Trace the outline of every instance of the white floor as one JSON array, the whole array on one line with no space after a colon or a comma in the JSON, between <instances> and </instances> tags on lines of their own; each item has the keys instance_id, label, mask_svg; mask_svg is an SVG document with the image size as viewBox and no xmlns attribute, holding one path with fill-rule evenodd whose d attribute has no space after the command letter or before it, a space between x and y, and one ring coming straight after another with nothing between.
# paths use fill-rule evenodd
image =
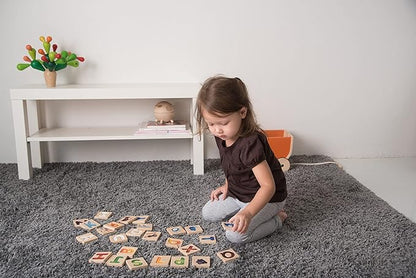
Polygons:
<instances>
[{"instance_id":1,"label":"white floor","mask_svg":"<svg viewBox=\"0 0 416 278\"><path fill-rule=\"evenodd\" d=\"M334 159L343 166L344 170L351 175L398 211L414 222L416 223L416 157L408 157L404 158L391 158L369 159Z\"/></svg>"}]
</instances>

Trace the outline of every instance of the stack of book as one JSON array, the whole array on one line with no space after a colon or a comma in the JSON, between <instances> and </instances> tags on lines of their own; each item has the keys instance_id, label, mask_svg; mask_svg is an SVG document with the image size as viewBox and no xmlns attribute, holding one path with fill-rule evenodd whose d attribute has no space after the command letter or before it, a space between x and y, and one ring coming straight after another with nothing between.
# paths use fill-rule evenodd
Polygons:
<instances>
[{"instance_id":1,"label":"stack of book","mask_svg":"<svg viewBox=\"0 0 416 278\"><path fill-rule=\"evenodd\" d=\"M165 123L161 123L154 121L148 121L146 122L142 122L139 127L137 131L135 133L136 135L147 134L166 134L171 133L178 134L184 134L189 133L189 124L185 121L176 121Z\"/></svg>"}]
</instances>

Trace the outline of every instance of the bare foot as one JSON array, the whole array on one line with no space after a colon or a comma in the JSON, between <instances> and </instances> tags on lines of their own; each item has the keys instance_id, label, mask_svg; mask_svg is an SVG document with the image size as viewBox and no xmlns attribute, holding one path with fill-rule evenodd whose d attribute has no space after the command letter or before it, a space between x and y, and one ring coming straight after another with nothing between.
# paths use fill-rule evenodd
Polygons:
<instances>
[{"instance_id":1,"label":"bare foot","mask_svg":"<svg viewBox=\"0 0 416 278\"><path fill-rule=\"evenodd\" d=\"M278 215L281 220L282 223L285 221L288 216L286 212L284 210L280 210L282 211L279 211L277 215Z\"/></svg>"}]
</instances>

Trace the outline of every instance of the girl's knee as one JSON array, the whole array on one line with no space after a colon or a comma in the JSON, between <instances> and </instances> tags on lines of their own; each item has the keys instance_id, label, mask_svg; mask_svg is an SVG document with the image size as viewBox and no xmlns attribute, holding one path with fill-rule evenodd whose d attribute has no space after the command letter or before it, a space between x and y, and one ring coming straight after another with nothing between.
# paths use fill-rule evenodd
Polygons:
<instances>
[{"instance_id":1,"label":"girl's knee","mask_svg":"<svg viewBox=\"0 0 416 278\"><path fill-rule=\"evenodd\" d=\"M220 218L219 220L215 213L213 213L212 209L210 209L208 204L206 204L202 209L202 218L207 221L214 222L221 220Z\"/></svg>"},{"instance_id":2,"label":"girl's knee","mask_svg":"<svg viewBox=\"0 0 416 278\"><path fill-rule=\"evenodd\" d=\"M202 217L203 219L208 221L212 221L211 218L210 213L209 215L208 211L205 206L202 208Z\"/></svg>"},{"instance_id":3,"label":"girl's knee","mask_svg":"<svg viewBox=\"0 0 416 278\"><path fill-rule=\"evenodd\" d=\"M243 243L247 241L247 236L246 234L242 234L237 232L230 231L226 231L226 237L230 242L234 243L239 244Z\"/></svg>"}]
</instances>

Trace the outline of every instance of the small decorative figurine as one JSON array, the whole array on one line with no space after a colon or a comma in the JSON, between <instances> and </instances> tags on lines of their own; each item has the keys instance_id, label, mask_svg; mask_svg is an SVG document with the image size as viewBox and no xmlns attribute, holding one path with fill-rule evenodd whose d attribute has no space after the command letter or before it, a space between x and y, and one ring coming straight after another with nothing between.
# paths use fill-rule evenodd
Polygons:
<instances>
[{"instance_id":1,"label":"small decorative figurine","mask_svg":"<svg viewBox=\"0 0 416 278\"><path fill-rule=\"evenodd\" d=\"M29 67L29 66L37 70L44 72L46 82L48 87L55 87L56 83L56 72L67 67L67 65L74 67L78 67L80 62L84 62L84 57L77 56L76 54L65 50L60 53L57 52L58 45L53 43L52 48L51 52L51 46L52 36L43 37L45 36L40 36L39 40L42 42L44 49L38 49L38 53L41 55L41 59L36 59L36 49L29 45L25 45L30 57L26 56L23 57L24 62L25 61L29 63L19 63L16 68L21 71ZM52 77L52 83L48 83L48 78Z\"/></svg>"},{"instance_id":2,"label":"small decorative figurine","mask_svg":"<svg viewBox=\"0 0 416 278\"><path fill-rule=\"evenodd\" d=\"M154 110L154 114L156 122L161 124L166 123L173 123L174 121L174 106L170 103L166 101L160 101L155 105Z\"/></svg>"}]
</instances>

